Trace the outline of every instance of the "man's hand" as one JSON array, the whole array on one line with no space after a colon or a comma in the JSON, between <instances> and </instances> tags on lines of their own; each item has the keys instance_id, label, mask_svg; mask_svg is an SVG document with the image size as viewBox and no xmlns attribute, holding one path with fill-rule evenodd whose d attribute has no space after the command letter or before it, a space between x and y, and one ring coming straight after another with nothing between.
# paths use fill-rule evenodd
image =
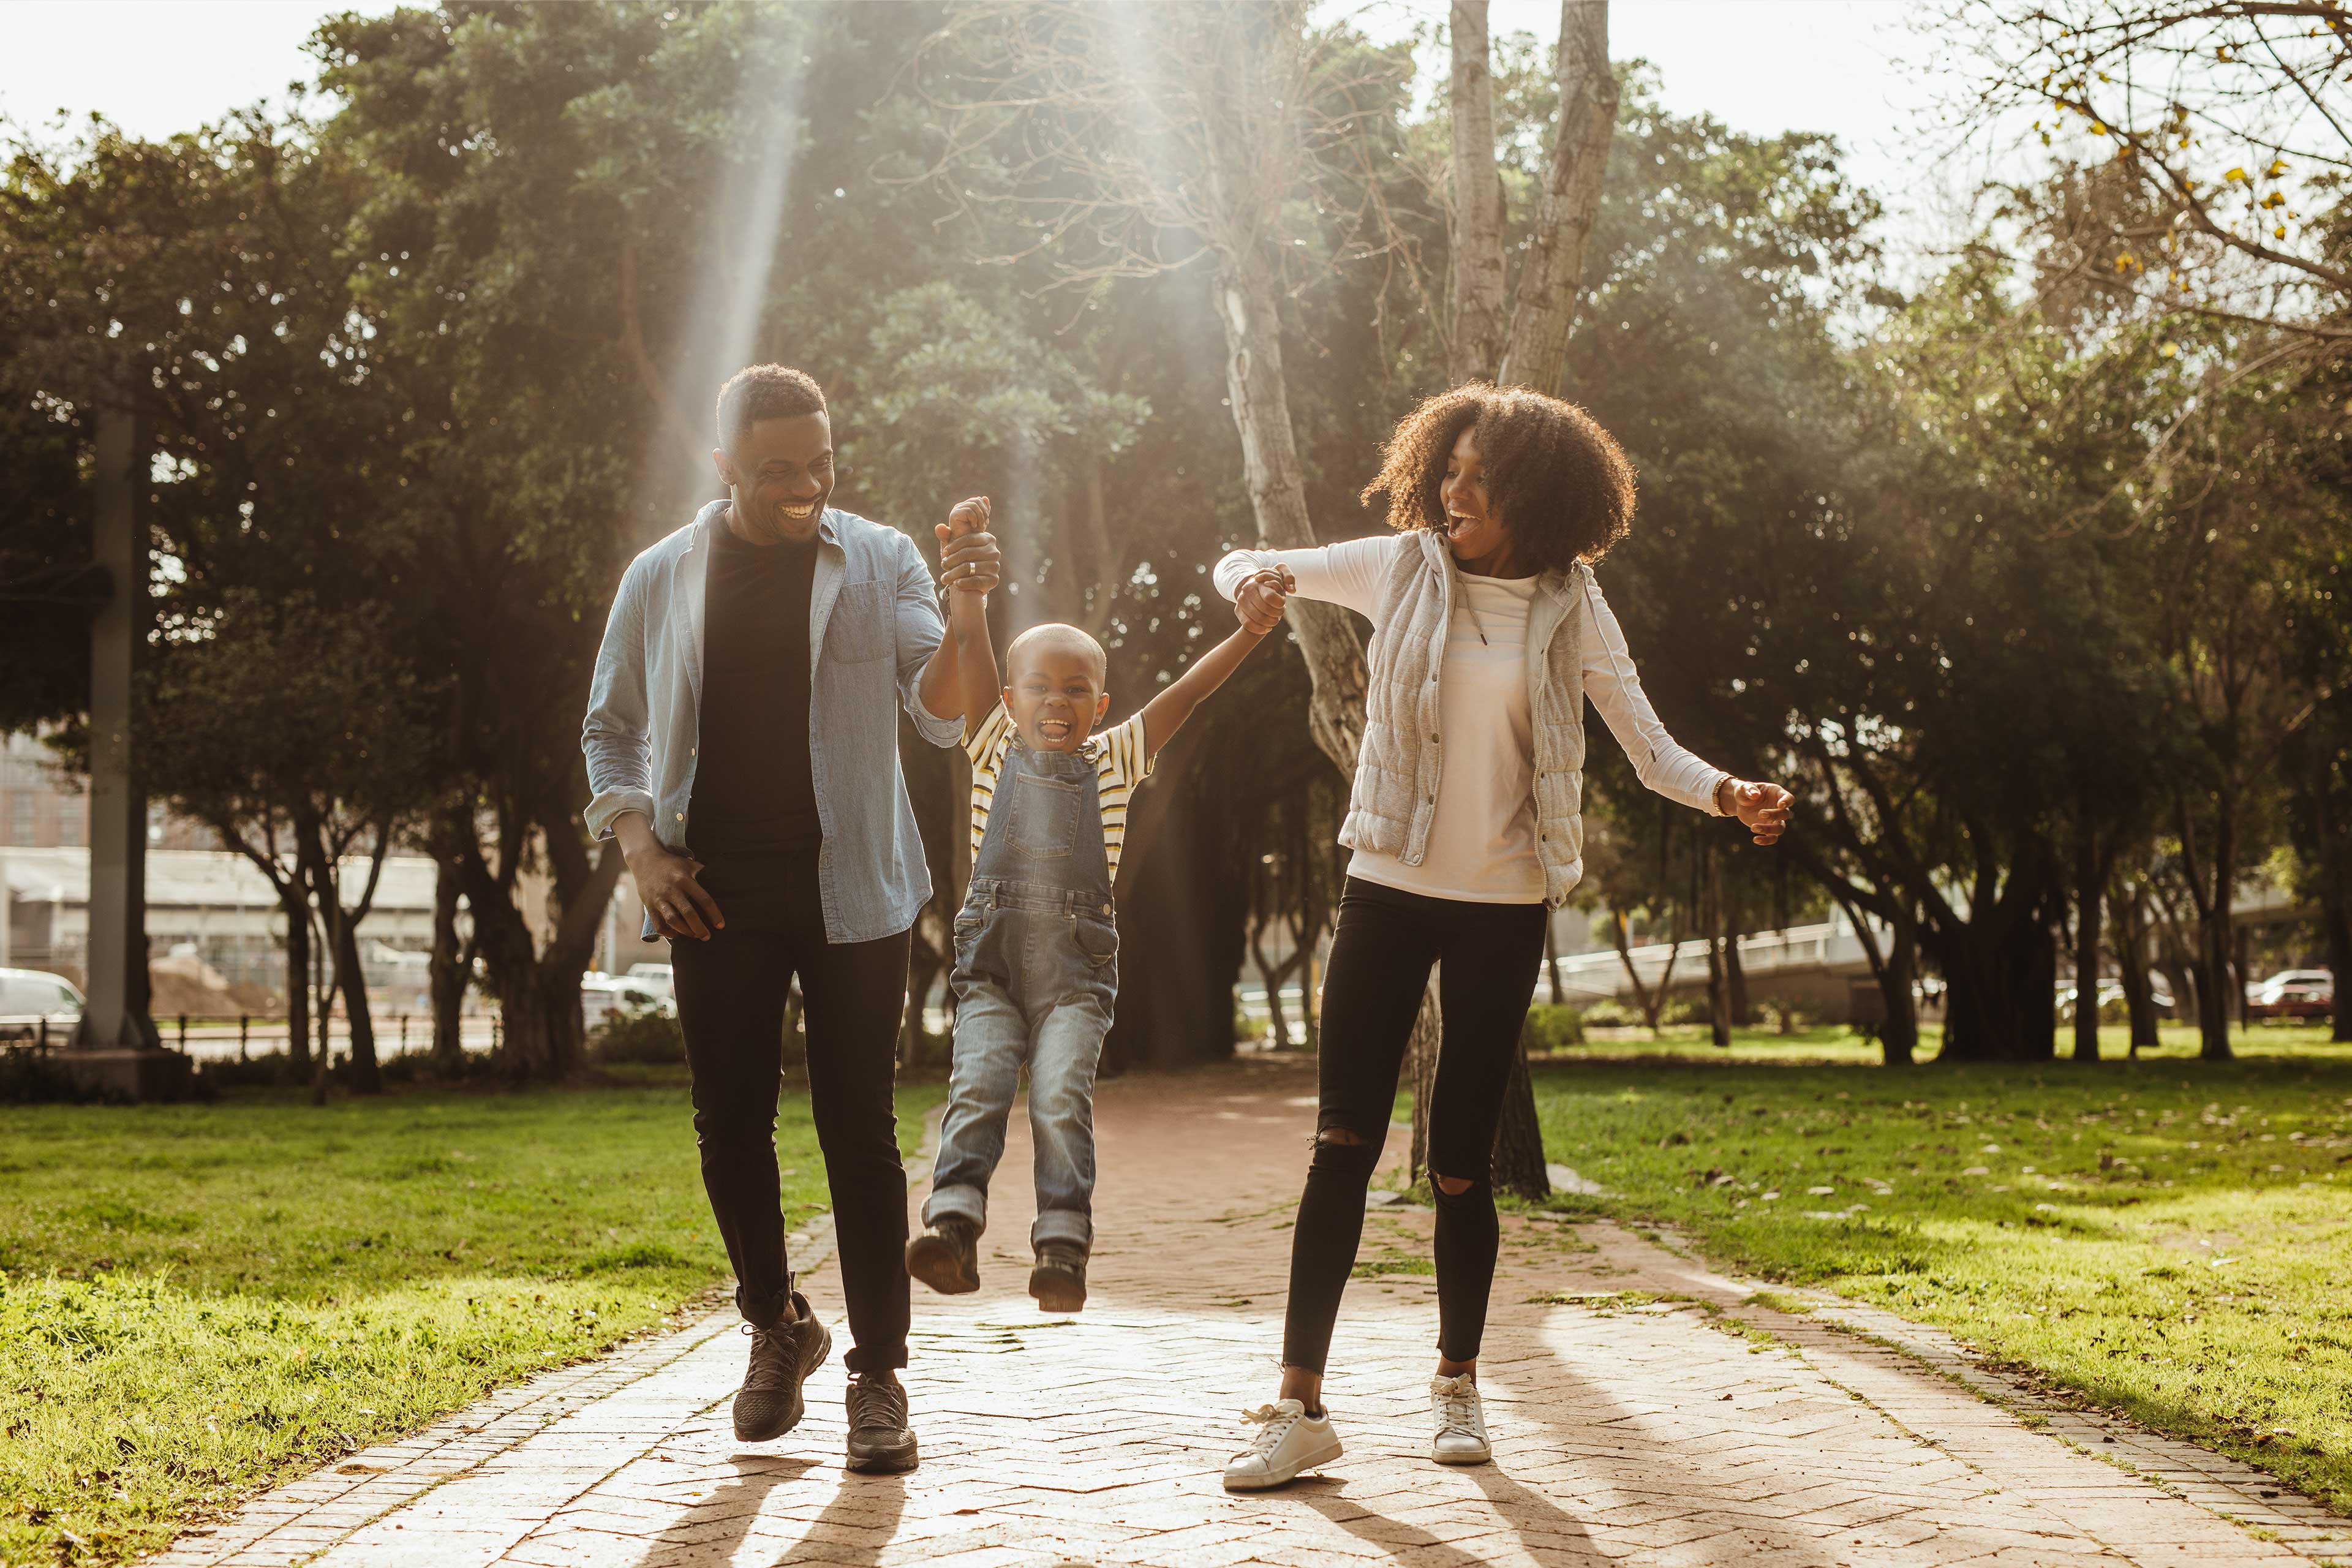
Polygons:
<instances>
[{"instance_id":1,"label":"man's hand","mask_svg":"<svg viewBox=\"0 0 2352 1568\"><path fill-rule=\"evenodd\" d=\"M941 554L941 581L955 591L986 594L998 585L1003 560L994 535L988 531L992 506L986 496L965 499L951 510L947 523L934 526Z\"/></svg>"},{"instance_id":2,"label":"man's hand","mask_svg":"<svg viewBox=\"0 0 2352 1568\"><path fill-rule=\"evenodd\" d=\"M1261 568L1242 584L1235 596L1236 616L1244 626L1259 637L1270 634L1281 625L1287 596L1296 590L1295 579L1287 568Z\"/></svg>"},{"instance_id":3,"label":"man's hand","mask_svg":"<svg viewBox=\"0 0 2352 1568\"><path fill-rule=\"evenodd\" d=\"M1786 830L1793 800L1790 791L1773 784L1727 780L1718 787L1717 799L1751 831L1756 845L1772 846Z\"/></svg>"},{"instance_id":4,"label":"man's hand","mask_svg":"<svg viewBox=\"0 0 2352 1568\"><path fill-rule=\"evenodd\" d=\"M713 930L723 928L724 921L713 899L695 879L703 864L662 845L641 813L627 812L615 822L615 835L622 842L625 861L641 900L663 936L708 941Z\"/></svg>"}]
</instances>

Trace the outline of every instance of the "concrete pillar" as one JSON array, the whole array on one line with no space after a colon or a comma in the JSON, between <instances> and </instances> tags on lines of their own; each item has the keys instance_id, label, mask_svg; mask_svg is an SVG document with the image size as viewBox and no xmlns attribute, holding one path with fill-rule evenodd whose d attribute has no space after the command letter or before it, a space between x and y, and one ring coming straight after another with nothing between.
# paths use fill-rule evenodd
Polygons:
<instances>
[{"instance_id":1,"label":"concrete pillar","mask_svg":"<svg viewBox=\"0 0 2352 1568\"><path fill-rule=\"evenodd\" d=\"M148 489L150 457L143 421L128 413L106 412L98 422L93 553L113 589L93 619L90 726L90 831L85 1009L75 1042L79 1071L132 1099L163 1098L186 1088L186 1058L163 1051L152 1016L143 883L146 824L145 796L134 779L132 723L134 659L150 629Z\"/></svg>"}]
</instances>

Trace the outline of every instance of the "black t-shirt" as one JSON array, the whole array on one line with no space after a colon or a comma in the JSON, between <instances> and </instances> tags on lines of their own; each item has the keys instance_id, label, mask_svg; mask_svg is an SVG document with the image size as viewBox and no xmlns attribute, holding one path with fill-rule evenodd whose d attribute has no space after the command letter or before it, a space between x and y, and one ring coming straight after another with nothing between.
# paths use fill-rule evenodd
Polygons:
<instances>
[{"instance_id":1,"label":"black t-shirt","mask_svg":"<svg viewBox=\"0 0 2352 1568\"><path fill-rule=\"evenodd\" d=\"M690 851L700 860L814 848L823 837L814 793L810 748L811 650L810 611L817 543L757 546L740 540L722 520L718 527L707 580L704 666L698 758L688 825Z\"/></svg>"}]
</instances>

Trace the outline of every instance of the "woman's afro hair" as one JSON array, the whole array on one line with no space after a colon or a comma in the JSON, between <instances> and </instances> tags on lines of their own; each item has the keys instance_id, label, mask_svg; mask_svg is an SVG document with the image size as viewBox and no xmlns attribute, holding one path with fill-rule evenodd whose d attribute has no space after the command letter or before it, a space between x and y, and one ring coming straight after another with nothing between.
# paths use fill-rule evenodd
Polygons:
<instances>
[{"instance_id":1,"label":"woman's afro hair","mask_svg":"<svg viewBox=\"0 0 2352 1568\"><path fill-rule=\"evenodd\" d=\"M1486 479L1489 505L1510 536L1519 561L1538 571L1564 571L1578 562L1594 563L1629 531L1635 506L1635 469L1620 446L1582 407L1531 390L1472 382L1427 398L1401 420L1384 448L1382 468L1360 498L1368 505L1379 493L1388 496L1388 521L1396 530L1445 528L1440 489L1453 448L1465 428L1473 430Z\"/></svg>"}]
</instances>

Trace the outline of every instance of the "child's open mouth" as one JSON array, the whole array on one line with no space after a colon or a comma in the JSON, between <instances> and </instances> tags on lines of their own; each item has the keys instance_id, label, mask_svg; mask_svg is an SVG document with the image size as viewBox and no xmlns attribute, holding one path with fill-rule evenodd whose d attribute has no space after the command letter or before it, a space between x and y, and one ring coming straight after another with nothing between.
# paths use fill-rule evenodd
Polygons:
<instances>
[{"instance_id":1,"label":"child's open mouth","mask_svg":"<svg viewBox=\"0 0 2352 1568\"><path fill-rule=\"evenodd\" d=\"M1042 740L1057 742L1069 737L1073 727L1068 721L1055 719L1040 719L1037 722L1038 734Z\"/></svg>"}]
</instances>

